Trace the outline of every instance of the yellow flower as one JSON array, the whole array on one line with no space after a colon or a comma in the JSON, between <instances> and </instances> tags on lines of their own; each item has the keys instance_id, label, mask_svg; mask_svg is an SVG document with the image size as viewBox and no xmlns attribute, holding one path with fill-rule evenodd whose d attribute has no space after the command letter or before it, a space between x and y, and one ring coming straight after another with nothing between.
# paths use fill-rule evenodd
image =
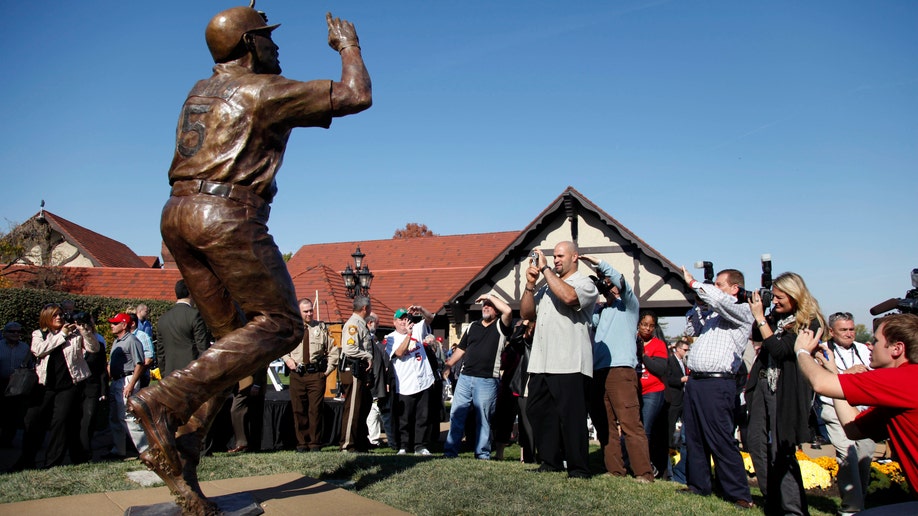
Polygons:
<instances>
[{"instance_id":1,"label":"yellow flower","mask_svg":"<svg viewBox=\"0 0 918 516\"><path fill-rule=\"evenodd\" d=\"M836 458L832 457L825 456L821 456L810 459L810 461L818 465L827 471L833 479L837 476L838 468L838 463Z\"/></svg>"},{"instance_id":2,"label":"yellow flower","mask_svg":"<svg viewBox=\"0 0 918 516\"><path fill-rule=\"evenodd\" d=\"M798 460L805 489L821 488L826 489L830 487L832 483L832 478L829 472L813 461L807 460Z\"/></svg>"},{"instance_id":3,"label":"yellow flower","mask_svg":"<svg viewBox=\"0 0 918 516\"><path fill-rule=\"evenodd\" d=\"M908 488L899 463L894 461L890 461L884 463L872 462L871 467L871 475L870 482L868 486L868 493L874 493L897 485L903 490L907 492Z\"/></svg>"},{"instance_id":4,"label":"yellow flower","mask_svg":"<svg viewBox=\"0 0 918 516\"><path fill-rule=\"evenodd\" d=\"M741 457L742 457L745 469L750 476L755 474L754 468L750 454L746 452L741 452Z\"/></svg>"}]
</instances>

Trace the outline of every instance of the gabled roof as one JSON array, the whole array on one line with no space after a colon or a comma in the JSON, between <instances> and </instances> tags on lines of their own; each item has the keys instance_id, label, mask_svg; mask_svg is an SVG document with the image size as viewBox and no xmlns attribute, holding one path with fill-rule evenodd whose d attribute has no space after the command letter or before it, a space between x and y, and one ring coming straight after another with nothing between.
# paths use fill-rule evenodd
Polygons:
<instances>
[{"instance_id":1,"label":"gabled roof","mask_svg":"<svg viewBox=\"0 0 918 516\"><path fill-rule=\"evenodd\" d=\"M563 213L570 225L570 234L566 237L575 242L579 240L578 215L582 215L584 211L592 213L606 226L643 254L660 265L665 272L664 280L674 280L686 295L690 289L684 284L681 269L640 238L616 219L604 211L572 187L569 186L552 202L497 255L465 285L448 299L449 304L469 305L473 303L471 297L485 285L493 280L493 271L498 270L509 262L521 262L530 251L535 240L551 224L557 221L559 213ZM668 309L679 311L691 305L687 300L677 306ZM511 306L516 306L516 302L511 302Z\"/></svg>"},{"instance_id":2,"label":"gabled roof","mask_svg":"<svg viewBox=\"0 0 918 516\"><path fill-rule=\"evenodd\" d=\"M66 240L74 246L97 267L130 268L149 268L148 264L124 244L104 236L47 211L43 211L32 218L43 217L50 224L52 228L62 234Z\"/></svg>"},{"instance_id":3,"label":"gabled roof","mask_svg":"<svg viewBox=\"0 0 918 516\"><path fill-rule=\"evenodd\" d=\"M335 314L346 320L352 311L340 272L348 265L353 266L352 254L358 246L365 255L364 261L375 276L370 290L374 308L383 326L388 326L396 309L413 304L421 305L433 313L439 312L447 299L470 280L518 235L516 231L506 232L424 237L306 245L300 248L287 264L299 297L315 298L315 291L319 290L321 318L334 321Z\"/></svg>"}]
</instances>

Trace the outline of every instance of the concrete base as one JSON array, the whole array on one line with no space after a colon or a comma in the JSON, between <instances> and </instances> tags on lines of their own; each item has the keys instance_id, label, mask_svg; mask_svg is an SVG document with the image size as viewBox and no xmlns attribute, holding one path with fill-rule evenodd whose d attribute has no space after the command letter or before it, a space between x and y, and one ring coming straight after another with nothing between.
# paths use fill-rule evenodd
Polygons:
<instances>
[{"instance_id":1,"label":"concrete base","mask_svg":"<svg viewBox=\"0 0 918 516\"><path fill-rule=\"evenodd\" d=\"M324 515L402 515L409 514L323 482L294 473L201 482L203 492L212 500L219 502L223 496L241 494L247 494L259 504L265 515L303 515L304 511ZM130 509L149 505L174 503L173 498L166 487L151 488L43 499L0 505L0 514L14 514L18 516L60 514L71 516L122 516Z\"/></svg>"}]
</instances>

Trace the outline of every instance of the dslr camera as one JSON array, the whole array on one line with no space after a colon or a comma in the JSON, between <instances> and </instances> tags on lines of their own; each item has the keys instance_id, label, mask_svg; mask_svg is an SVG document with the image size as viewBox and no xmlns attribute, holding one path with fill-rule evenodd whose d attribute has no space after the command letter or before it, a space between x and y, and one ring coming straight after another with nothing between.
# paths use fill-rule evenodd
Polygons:
<instances>
[{"instance_id":1,"label":"dslr camera","mask_svg":"<svg viewBox=\"0 0 918 516\"><path fill-rule=\"evenodd\" d=\"M757 291L765 307L769 306L773 300L773 294L771 290L773 281L772 274L772 266L770 254L762 254L761 259L762 264L761 287ZM695 269L704 269L704 283L713 284L715 276L712 262L708 261L699 261L694 263ZM737 303L747 303L752 297L755 291L744 290L742 289L737 292Z\"/></svg>"},{"instance_id":2,"label":"dslr camera","mask_svg":"<svg viewBox=\"0 0 918 516\"><path fill-rule=\"evenodd\" d=\"M758 292L764 307L768 307L773 302L773 294L771 290L773 281L772 274L771 254L763 254L761 257L762 266L761 287ZM745 303L752 298L754 291L744 290L740 290L737 295L738 303Z\"/></svg>"},{"instance_id":3,"label":"dslr camera","mask_svg":"<svg viewBox=\"0 0 918 516\"><path fill-rule=\"evenodd\" d=\"M68 313L64 313L61 315L63 320L65 324L76 324L85 326L90 324L91 320L90 314L86 312L80 312Z\"/></svg>"}]
</instances>

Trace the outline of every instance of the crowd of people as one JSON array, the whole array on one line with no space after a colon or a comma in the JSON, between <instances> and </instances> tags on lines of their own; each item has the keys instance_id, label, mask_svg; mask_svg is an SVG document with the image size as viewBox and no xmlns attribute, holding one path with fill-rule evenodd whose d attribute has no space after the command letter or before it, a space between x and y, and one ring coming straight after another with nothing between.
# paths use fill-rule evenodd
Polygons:
<instances>
[{"instance_id":1,"label":"crowd of people","mask_svg":"<svg viewBox=\"0 0 918 516\"><path fill-rule=\"evenodd\" d=\"M320 452L324 395L328 376L338 370L343 411L338 446L344 452L364 452L387 445L401 455L429 456L439 445L439 423L447 418L450 424L442 448L444 458L456 458L466 446L478 460L501 459L515 427L523 462L538 464L537 472L563 472L576 479L593 475L588 462L589 421L602 449L604 473L648 483L661 478L685 484L684 493L706 496L715 493L742 508L754 507L741 449L749 453L768 514L808 514L807 501L796 453L802 443L813 441L812 414L836 450L842 515L864 511L869 469L877 441L889 438L913 490L918 479L918 463L913 459L918 433L914 396L901 396L918 376L918 316L902 314L883 317L872 342L856 343L854 318L843 311L825 318L801 276L790 272L779 275L770 290L774 301L767 307L758 291L746 292L741 271L721 270L712 281L699 282L683 268L684 279L696 296L681 336L667 346L653 311L642 309L630 282L606 261L580 253L573 242L562 242L553 248L551 265L540 249L533 250L516 322L509 302L489 293L478 297L482 318L469 324L452 348L433 334L434 314L418 304L394 311L390 334L378 335L379 320L366 296L356 296L338 346L327 325L314 317L312 300L298 301L304 330L301 344L281 357L288 371L297 452ZM23 340L21 324L12 321L4 326L0 373L4 390L14 368L33 363L39 382L28 395L2 397L4 417L0 445L9 446L19 426L23 429L21 454L13 469L32 468L48 433L43 466L92 460L92 441L101 403L109 406L112 449L99 459L117 459L148 447L143 429L125 407L126 399L150 384L149 367L157 362L163 375L189 366L213 341L182 280L176 284L176 305L158 320L156 346L145 305L107 319L115 339L109 347L88 314L74 315L72 302L44 306L30 344ZM260 423L265 377L256 375L240 382L233 392L234 454L258 448L251 439ZM678 449L681 461L673 466L669 456ZM580 273L581 261L595 276Z\"/></svg>"},{"instance_id":2,"label":"crowd of people","mask_svg":"<svg viewBox=\"0 0 918 516\"><path fill-rule=\"evenodd\" d=\"M118 313L108 321L115 339L110 348L96 329L96 323L91 314L75 311L71 300L45 305L39 315L38 328L32 332L30 342L24 339L22 324L14 321L5 324L0 356L0 386L7 395L3 396L3 429L1 446L10 447L17 431L22 428L20 453L11 470L36 468L36 457L44 445L44 466L49 467L67 463L79 464L93 459L93 438L98 429L106 427L111 431L113 447L97 458L107 460L127 457L127 434L133 447L142 451L145 447L145 436L132 418L124 416L124 399L150 383L149 367L154 357L152 337L141 328L150 329L146 306L140 305L129 313ZM32 369L38 380L29 391L12 396L5 391L16 368ZM106 413L110 414L107 425L99 418ZM110 403L108 412L101 409Z\"/></svg>"}]
</instances>

